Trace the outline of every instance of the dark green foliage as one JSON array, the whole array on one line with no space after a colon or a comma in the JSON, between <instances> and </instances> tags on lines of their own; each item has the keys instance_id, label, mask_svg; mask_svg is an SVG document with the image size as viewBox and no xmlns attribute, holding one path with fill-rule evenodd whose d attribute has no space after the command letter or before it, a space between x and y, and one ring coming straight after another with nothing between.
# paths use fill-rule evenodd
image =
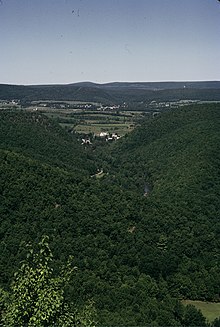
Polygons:
<instances>
[{"instance_id":1,"label":"dark green foliage","mask_svg":"<svg viewBox=\"0 0 220 327\"><path fill-rule=\"evenodd\" d=\"M0 148L3 149L15 151L30 157L44 163L48 163L53 166L57 166L67 168L72 170L76 170L78 174L83 169L93 172L95 168L94 164L89 159L86 153L83 153L80 145L74 135L67 134L60 126L40 113L34 113L36 112L29 113L17 111L12 111L2 110L0 113L1 118L0 125Z\"/></svg>"},{"instance_id":2,"label":"dark green foliage","mask_svg":"<svg viewBox=\"0 0 220 327\"><path fill-rule=\"evenodd\" d=\"M71 311L70 306L66 300L65 291L76 267L72 267L72 259L70 258L67 264L61 270L59 276L55 276L51 265L53 256L48 243L48 237L44 236L38 245L39 249L36 251L31 244L27 244L28 250L26 260L22 261L20 269L14 275L14 279L11 285L8 295L4 297L4 304L2 312L2 318L3 326L8 327L20 326L35 327L54 326L67 327L78 325L88 327L92 327L96 326L95 318L95 313L91 303L81 310L76 307Z\"/></svg>"},{"instance_id":3,"label":"dark green foliage","mask_svg":"<svg viewBox=\"0 0 220 327\"><path fill-rule=\"evenodd\" d=\"M215 327L219 327L220 325L220 317L218 318L217 318L213 321L212 326Z\"/></svg>"},{"instance_id":4,"label":"dark green foliage","mask_svg":"<svg viewBox=\"0 0 220 327\"><path fill-rule=\"evenodd\" d=\"M206 327L207 325L205 321L205 318L203 317L201 312L197 310L194 306L190 305L187 305L185 309L184 317L183 318L183 324L185 327L190 326L190 327L193 326L198 327L198 326L202 327Z\"/></svg>"},{"instance_id":5,"label":"dark green foliage","mask_svg":"<svg viewBox=\"0 0 220 327\"><path fill-rule=\"evenodd\" d=\"M220 192L219 175L220 153L220 108L211 105L186 108L169 112L147 121L131 135L122 141L120 146L116 146L111 155L115 160L113 164L115 178L125 187L130 189L135 188L144 194L144 184L148 184L150 192L144 203L143 216L141 223L142 228L149 231L152 240L154 234L156 245L153 251L153 258L149 255L149 260L145 254L141 261L143 270L149 269L147 273L168 276L174 288L173 282L178 280L180 276L187 274L188 282L182 280L177 284L178 293L186 297L197 298L212 298L211 294L217 296L220 285L218 276L219 270L219 257L217 253L219 248L218 233L219 224L218 220L220 204L219 197ZM194 292L192 285L196 285ZM149 251L147 247L145 253ZM212 273L208 272L212 269ZM188 288L184 285L188 284Z\"/></svg>"},{"instance_id":6,"label":"dark green foliage","mask_svg":"<svg viewBox=\"0 0 220 327\"><path fill-rule=\"evenodd\" d=\"M1 254L1 283L6 290L10 280L24 253L18 250L22 241L40 241L42 234L50 234L51 244L55 259L54 270L70 255L74 256L78 271L68 289L67 300L81 305L90 298L94 299L100 320L100 325L110 326L115 325L195 326L199 324L205 327L205 320L197 310L190 307L184 308L177 299L183 298L219 301L220 278L219 239L220 177L219 173L220 157L220 109L218 105L188 107L168 112L146 120L132 133L111 146L101 147L94 152L80 148L76 141L44 116L22 113L2 112L1 127L0 180ZM104 168L104 176L98 179L89 177L95 172L95 167Z\"/></svg>"}]
</instances>

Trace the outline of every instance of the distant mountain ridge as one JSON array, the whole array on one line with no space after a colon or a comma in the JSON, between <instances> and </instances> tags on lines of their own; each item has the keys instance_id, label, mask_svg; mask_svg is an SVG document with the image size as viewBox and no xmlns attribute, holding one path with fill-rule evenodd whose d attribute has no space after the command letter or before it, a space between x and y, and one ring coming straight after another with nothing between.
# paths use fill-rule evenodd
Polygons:
<instances>
[{"instance_id":1,"label":"distant mountain ridge","mask_svg":"<svg viewBox=\"0 0 220 327\"><path fill-rule=\"evenodd\" d=\"M154 90L169 89L190 88L204 89L207 88L220 88L220 81L191 81L193 82L187 81L176 82L171 81L163 82L113 82L100 84L87 81L83 82L82 82L67 84L67 86L79 86L83 87L114 88L119 88L140 89L147 89Z\"/></svg>"},{"instance_id":2,"label":"distant mountain ridge","mask_svg":"<svg viewBox=\"0 0 220 327\"><path fill-rule=\"evenodd\" d=\"M16 85L0 84L0 99L19 99L23 101L44 100L67 100L84 101L106 103L137 102L145 102L155 100L161 101L182 100L190 99L197 100L220 101L220 81L201 81L189 82L191 81L181 82L116 82L101 84L99 84L87 81L69 84L51 85Z\"/></svg>"}]
</instances>

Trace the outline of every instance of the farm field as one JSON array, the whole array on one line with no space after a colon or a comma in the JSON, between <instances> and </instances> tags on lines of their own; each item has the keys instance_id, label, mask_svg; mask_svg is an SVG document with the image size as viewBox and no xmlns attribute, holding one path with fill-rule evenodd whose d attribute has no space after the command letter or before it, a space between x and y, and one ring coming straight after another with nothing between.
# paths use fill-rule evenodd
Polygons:
<instances>
[{"instance_id":1,"label":"farm field","mask_svg":"<svg viewBox=\"0 0 220 327\"><path fill-rule=\"evenodd\" d=\"M84 135L93 134L93 136L99 136L102 131L108 134L116 134L119 136L123 136L131 132L140 122L145 117L154 114L153 110L147 111L138 110L135 106L132 111L123 105L104 106L100 103L94 102L72 101L64 100L66 101L40 100L35 101L31 101L28 106L19 108L16 109L32 112L39 112L43 113L50 118L56 120L60 125L62 127L69 131L75 131L76 133Z\"/></svg>"},{"instance_id":2,"label":"farm field","mask_svg":"<svg viewBox=\"0 0 220 327\"><path fill-rule=\"evenodd\" d=\"M117 133L122 136L129 132L133 129L134 121L133 123L134 117L130 114L120 112L114 113L116 112L112 112L90 111L84 110L81 112L73 113L70 118L74 118L77 123L74 130L78 133L86 134L88 133L99 134L102 132Z\"/></svg>"},{"instance_id":3,"label":"farm field","mask_svg":"<svg viewBox=\"0 0 220 327\"><path fill-rule=\"evenodd\" d=\"M116 133L120 135L120 136L124 136L127 133L133 130L133 126L132 128L129 124L101 124L103 123L96 124L98 123L94 124L90 123L92 124L83 124L78 125L75 127L75 131L80 134L87 134L91 133L95 134L99 134L102 132Z\"/></svg>"},{"instance_id":4,"label":"farm field","mask_svg":"<svg viewBox=\"0 0 220 327\"><path fill-rule=\"evenodd\" d=\"M50 118L54 119L64 128L70 130L74 130L80 134L93 134L98 135L102 132L112 133L116 133L121 136L123 136L133 130L143 117L143 112L139 111L135 111L111 110L101 111L96 103L87 103L73 102L68 101L62 102L63 106L75 105L77 108L54 108L54 102L45 101L46 105L45 107L42 106L42 102L39 101L31 104L33 105L25 110L30 111L37 111L41 112L45 114ZM89 106L94 106L93 111ZM80 108L81 104L85 107ZM58 102L55 104L59 106Z\"/></svg>"},{"instance_id":5,"label":"farm field","mask_svg":"<svg viewBox=\"0 0 220 327\"><path fill-rule=\"evenodd\" d=\"M189 305L188 304L195 306L198 310L199 309L209 322L211 322L213 321L220 316L220 303L211 302L197 301L188 300L184 300L181 302L185 305Z\"/></svg>"}]
</instances>

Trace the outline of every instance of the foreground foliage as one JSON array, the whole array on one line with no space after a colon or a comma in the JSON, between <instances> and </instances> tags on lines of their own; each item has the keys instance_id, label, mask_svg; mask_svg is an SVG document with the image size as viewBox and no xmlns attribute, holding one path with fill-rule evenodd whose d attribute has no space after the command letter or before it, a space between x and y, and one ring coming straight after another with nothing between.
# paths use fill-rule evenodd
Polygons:
<instances>
[{"instance_id":1,"label":"foreground foliage","mask_svg":"<svg viewBox=\"0 0 220 327\"><path fill-rule=\"evenodd\" d=\"M35 252L33 248L29 245L27 257L23 262L20 269L14 275L14 279L8 294L5 293L3 297L3 305L2 314L3 326L25 326L29 327L58 326L66 327L71 326L95 326L94 310L91 303L85 307L80 312L76 307L72 312L65 298L65 290L69 282L74 269L71 266L70 260L62 270L59 276L55 277L51 265L53 256L47 242L49 237L43 237L40 243L38 252Z\"/></svg>"}]
</instances>

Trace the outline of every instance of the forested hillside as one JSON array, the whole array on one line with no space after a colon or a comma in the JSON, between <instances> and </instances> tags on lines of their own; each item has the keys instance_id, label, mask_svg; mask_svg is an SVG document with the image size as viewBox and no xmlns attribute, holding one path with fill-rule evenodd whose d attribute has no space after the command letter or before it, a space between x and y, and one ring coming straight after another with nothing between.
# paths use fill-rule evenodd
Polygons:
<instances>
[{"instance_id":1,"label":"forested hillside","mask_svg":"<svg viewBox=\"0 0 220 327\"><path fill-rule=\"evenodd\" d=\"M78 173L82 170L86 170L91 172L95 171L94 161L91 161L86 152L83 152L79 143L76 137L67 133L56 124L53 120L49 120L46 116L39 113L14 112L5 110L6 111L1 111L0 134L0 145L1 149L11 150L20 153L33 159L35 159L43 163L47 163L53 166L57 166L77 171Z\"/></svg>"},{"instance_id":2,"label":"forested hillside","mask_svg":"<svg viewBox=\"0 0 220 327\"><path fill-rule=\"evenodd\" d=\"M197 106L174 110L147 121L131 135L124 139L111 153L111 162L114 172L114 179L120 184L130 190L134 189L141 194L147 191L141 223L143 230L149 230L148 236L153 243L154 251L146 249L146 269L150 273L167 276L172 290L176 289L182 295L192 298L210 298L219 296L219 278L214 276L218 270L219 260L219 216L220 202L219 198L220 192L219 174L220 156L220 112L217 106ZM150 268L151 257L150 253L154 254L153 267ZM158 246L158 242L162 244L163 252ZM154 255L158 256L156 261Z\"/></svg>"},{"instance_id":3,"label":"forested hillside","mask_svg":"<svg viewBox=\"0 0 220 327\"><path fill-rule=\"evenodd\" d=\"M25 249L20 245L24 241L38 242L44 234L49 235L51 247L55 257L55 268L72 254L78 269L66 294L69 300L80 304L89 299L93 299L96 307L99 319L99 326L144 326L148 325L163 326L207 326L204 317L192 306L183 307L179 300L188 299L219 301L220 279L219 237L220 181L219 167L220 163L220 105L208 105L206 106L192 106L166 112L146 120L131 133L112 145L89 149L81 146L73 134L68 134L56 124L41 114L7 111L0 111L0 193L1 241L0 245L1 259L1 287L7 290L14 272L25 255ZM90 177L95 174L97 168L104 168L104 173L101 178Z\"/></svg>"}]
</instances>

